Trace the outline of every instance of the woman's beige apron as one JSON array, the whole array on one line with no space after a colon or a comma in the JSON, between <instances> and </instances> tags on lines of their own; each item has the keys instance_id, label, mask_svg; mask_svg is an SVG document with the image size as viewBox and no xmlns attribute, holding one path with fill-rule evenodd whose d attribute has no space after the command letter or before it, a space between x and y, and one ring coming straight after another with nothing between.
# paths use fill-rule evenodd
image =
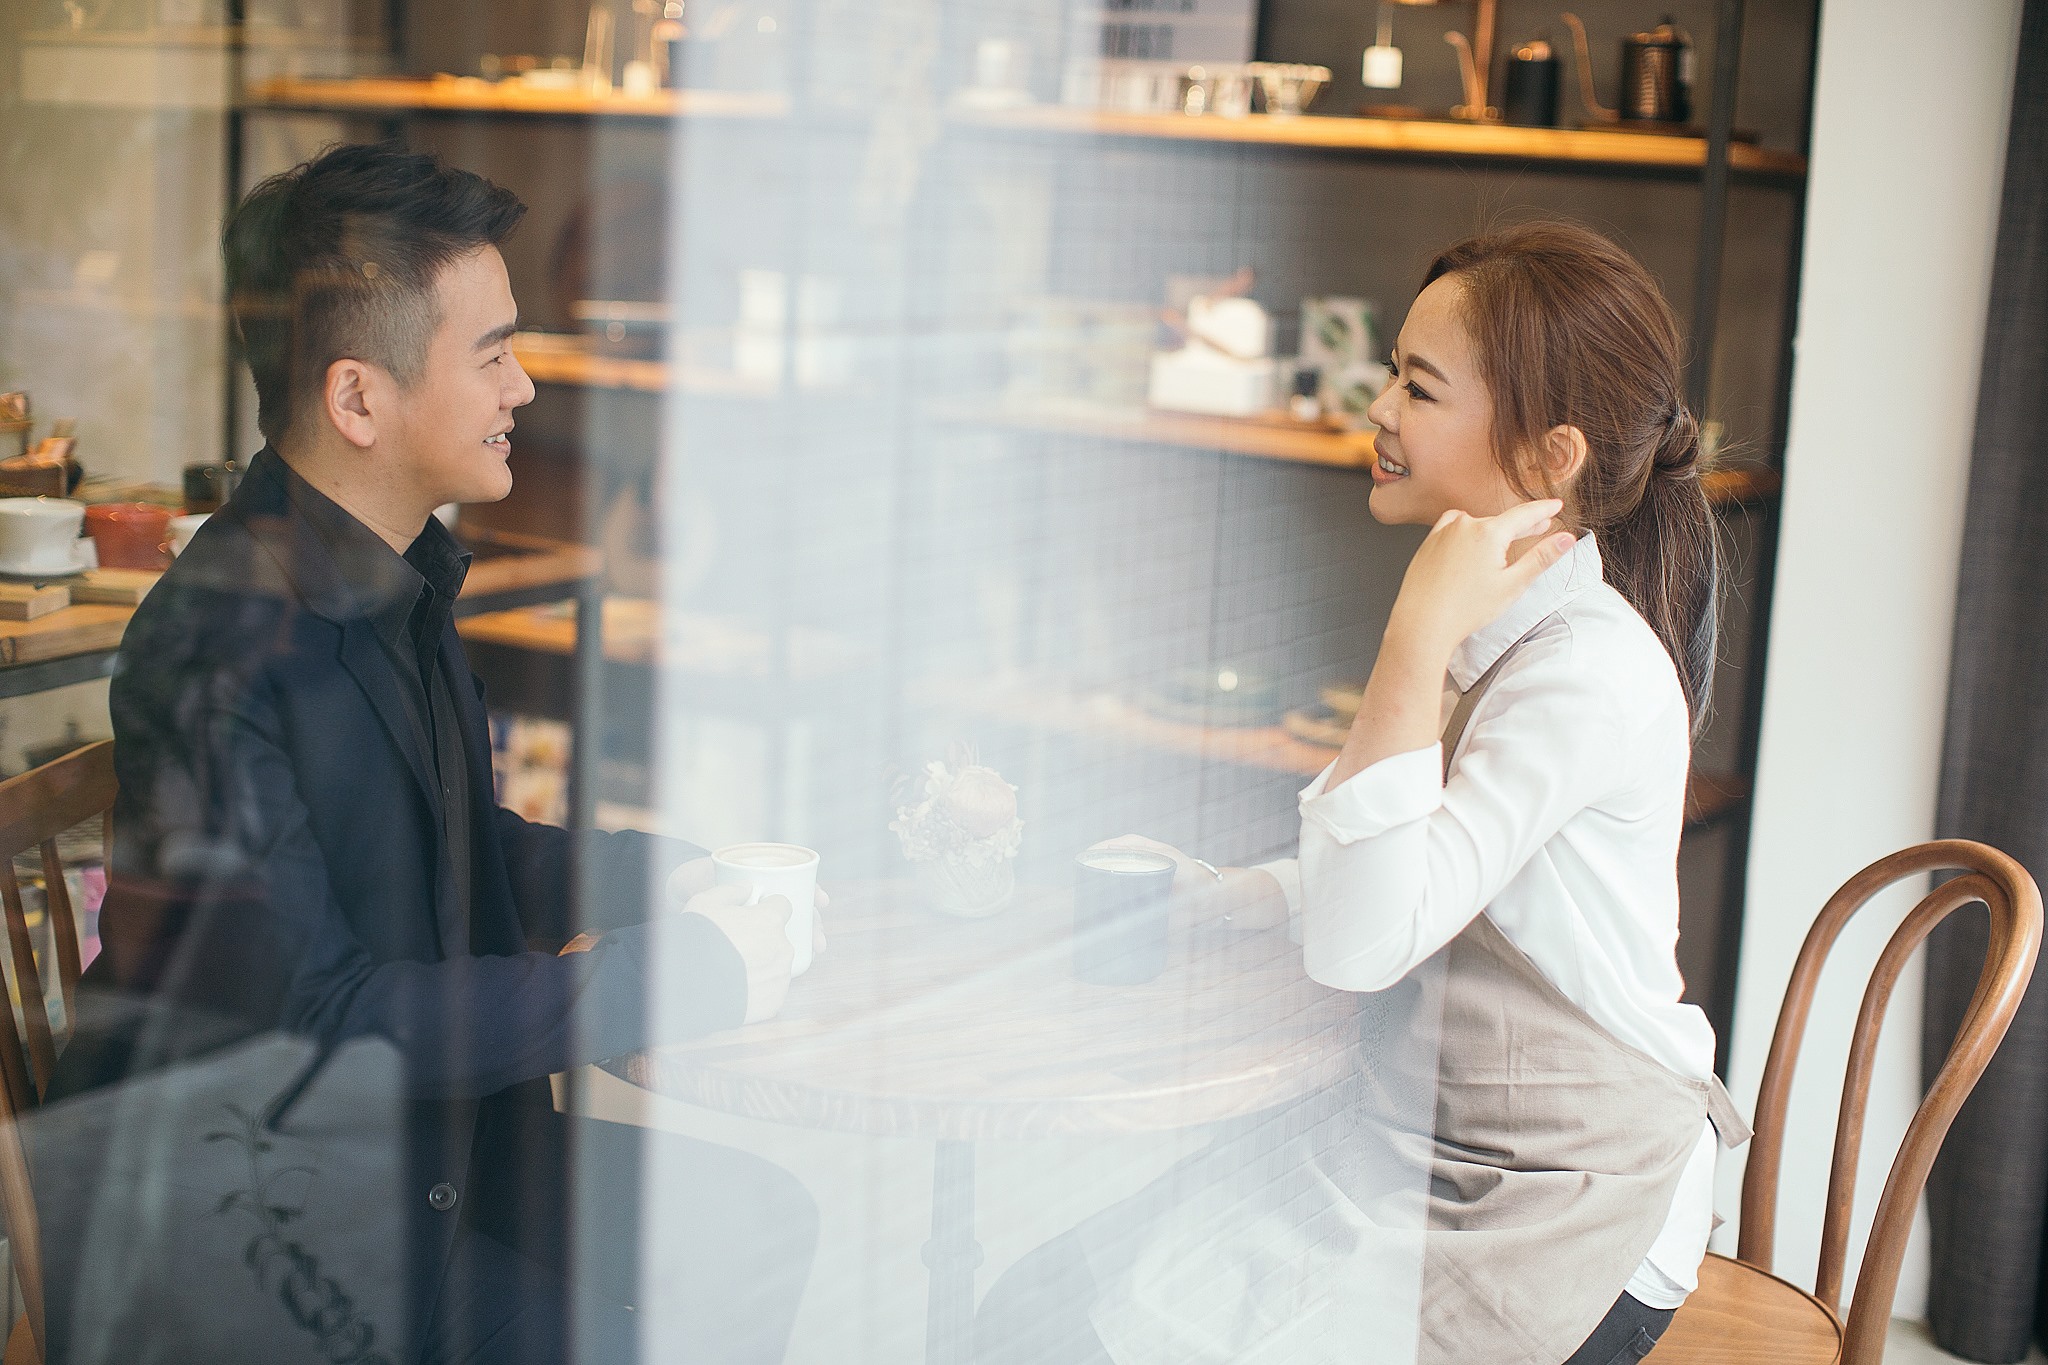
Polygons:
<instances>
[{"instance_id":1,"label":"woman's beige apron","mask_svg":"<svg viewBox=\"0 0 2048 1365\"><path fill-rule=\"evenodd\" d=\"M1685 1078L1615 1037L1560 992L1484 913L1393 989L1360 997L1355 1075L1343 1086L1242 1128L1080 1230L1101 1293L1091 1316L1119 1365L1303 1365L1339 1362L1436 1365L1560 1365L1611 1308L1664 1226L1679 1180L1709 1117L1730 1147L1749 1137L1719 1081ZM1445 773L1473 709L1513 648L1460 698L1444 734Z\"/></svg>"}]
</instances>

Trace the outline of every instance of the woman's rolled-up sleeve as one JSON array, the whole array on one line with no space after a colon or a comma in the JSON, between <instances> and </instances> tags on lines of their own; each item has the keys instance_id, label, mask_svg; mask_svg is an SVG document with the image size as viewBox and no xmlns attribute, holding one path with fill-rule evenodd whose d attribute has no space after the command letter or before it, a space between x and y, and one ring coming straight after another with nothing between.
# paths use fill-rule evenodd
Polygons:
<instances>
[{"instance_id":1,"label":"woman's rolled-up sleeve","mask_svg":"<svg viewBox=\"0 0 2048 1365\"><path fill-rule=\"evenodd\" d=\"M1457 935L1573 815L1599 800L1612 782L1618 748L1613 707L1601 681L1569 666L1569 642L1550 648L1530 647L1488 692L1474 714L1458 764L1445 783L1440 744L1389 756L1329 791L1327 770L1301 794L1300 898L1306 971L1314 979L1333 988L1363 992L1388 988Z\"/></svg>"},{"instance_id":2,"label":"woman's rolled-up sleeve","mask_svg":"<svg viewBox=\"0 0 2048 1365\"><path fill-rule=\"evenodd\" d=\"M1357 774L1333 791L1325 789L1331 769L1327 768L1303 794L1299 804L1304 825L1313 823L1338 843L1347 845L1430 815L1442 805L1441 744L1433 744L1428 747L1388 757Z\"/></svg>"}]
</instances>

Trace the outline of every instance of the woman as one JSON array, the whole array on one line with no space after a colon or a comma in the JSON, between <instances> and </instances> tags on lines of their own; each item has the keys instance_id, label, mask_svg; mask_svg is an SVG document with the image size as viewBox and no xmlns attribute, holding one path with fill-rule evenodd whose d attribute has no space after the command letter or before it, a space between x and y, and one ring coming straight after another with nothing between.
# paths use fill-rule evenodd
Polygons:
<instances>
[{"instance_id":1,"label":"woman","mask_svg":"<svg viewBox=\"0 0 2048 1365\"><path fill-rule=\"evenodd\" d=\"M1680 1002L1676 868L1690 739L1707 705L1714 644L1715 558L1694 416L1682 406L1678 327L1647 271L1607 239L1573 226L1533 223L1457 244L1435 260L1389 361L1395 376L1369 413L1379 427L1370 510L1380 522L1431 526L1404 578L1354 724L1336 761L1303 792L1300 859L1211 875L1178 851L1180 887L1238 926L1271 927L1298 913L1308 975L1359 998L1378 1031L1359 1049L1360 1079L1333 1113L1304 1115L1286 1139L1236 1144L1261 1156L1207 1157L1031 1256L992 1290L980 1327L984 1360L1395 1360L1445 1362L1604 1365L1645 1355L1694 1284L1710 1228L1716 1128L1733 1143L1747 1136L1711 1074L1715 1037L1701 1012ZM1414 1126L1389 1101L1421 1052L1432 1068ZM1412 1161L1411 1225L1401 1228L1399 1166Z\"/></svg>"}]
</instances>

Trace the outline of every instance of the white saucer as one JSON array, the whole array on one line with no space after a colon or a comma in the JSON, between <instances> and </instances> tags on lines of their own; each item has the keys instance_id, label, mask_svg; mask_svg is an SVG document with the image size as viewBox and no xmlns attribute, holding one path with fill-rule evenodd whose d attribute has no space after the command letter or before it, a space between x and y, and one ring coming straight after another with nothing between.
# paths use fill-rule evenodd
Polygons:
<instances>
[{"instance_id":1,"label":"white saucer","mask_svg":"<svg viewBox=\"0 0 2048 1365\"><path fill-rule=\"evenodd\" d=\"M50 582L71 578L98 567L97 546L89 540L82 538L74 544L73 563L69 568L52 568L22 569L0 560L0 580L39 582Z\"/></svg>"}]
</instances>

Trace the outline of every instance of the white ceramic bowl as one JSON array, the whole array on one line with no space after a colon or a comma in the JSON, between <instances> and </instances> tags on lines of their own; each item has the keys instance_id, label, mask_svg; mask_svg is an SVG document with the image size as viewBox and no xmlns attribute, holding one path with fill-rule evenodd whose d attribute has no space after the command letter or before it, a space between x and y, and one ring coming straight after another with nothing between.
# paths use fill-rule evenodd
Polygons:
<instances>
[{"instance_id":1,"label":"white ceramic bowl","mask_svg":"<svg viewBox=\"0 0 2048 1365\"><path fill-rule=\"evenodd\" d=\"M78 566L77 542L86 507L80 502L44 497L0 497L0 572L61 574L75 571Z\"/></svg>"},{"instance_id":2,"label":"white ceramic bowl","mask_svg":"<svg viewBox=\"0 0 2048 1365\"><path fill-rule=\"evenodd\" d=\"M168 542L173 556L181 554L201 525L206 522L210 514L200 513L175 516L167 524Z\"/></svg>"}]
</instances>

